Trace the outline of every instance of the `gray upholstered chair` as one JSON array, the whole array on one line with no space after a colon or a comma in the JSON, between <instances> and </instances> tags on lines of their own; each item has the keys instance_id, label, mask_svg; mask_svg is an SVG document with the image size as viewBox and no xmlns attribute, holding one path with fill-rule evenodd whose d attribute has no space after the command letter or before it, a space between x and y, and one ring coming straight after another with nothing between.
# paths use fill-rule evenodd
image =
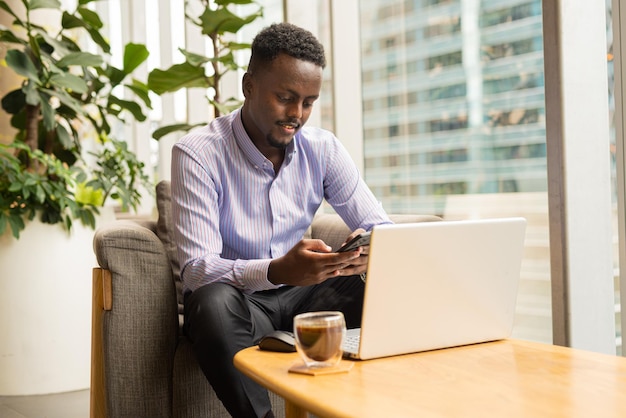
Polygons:
<instances>
[{"instance_id":1,"label":"gray upholstered chair","mask_svg":"<svg viewBox=\"0 0 626 418\"><path fill-rule=\"evenodd\" d=\"M189 340L182 333L182 302L180 276L175 246L170 237L170 184L164 181L157 185L158 221L117 220L97 230L94 239L94 248L99 266L93 270L94 291L92 353L91 417L229 417L195 361ZM335 249L350 232L338 215L317 215L310 231L312 237L322 239ZM393 215L394 222L414 222L438 220L436 216ZM283 415L282 400L272 393L271 398L278 417Z\"/></svg>"}]
</instances>

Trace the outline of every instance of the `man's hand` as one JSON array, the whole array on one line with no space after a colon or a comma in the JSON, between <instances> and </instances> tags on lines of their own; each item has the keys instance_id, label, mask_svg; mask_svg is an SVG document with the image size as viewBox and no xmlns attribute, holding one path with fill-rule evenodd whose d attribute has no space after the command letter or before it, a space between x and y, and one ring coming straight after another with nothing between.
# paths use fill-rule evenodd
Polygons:
<instances>
[{"instance_id":1,"label":"man's hand","mask_svg":"<svg viewBox=\"0 0 626 418\"><path fill-rule=\"evenodd\" d=\"M352 262L350 272L342 275L353 275L365 273L367 270L368 258L369 250L369 246L360 247L361 252L359 257ZM351 233L346 240L342 244L342 246L358 235L366 231L360 228Z\"/></svg>"},{"instance_id":2,"label":"man's hand","mask_svg":"<svg viewBox=\"0 0 626 418\"><path fill-rule=\"evenodd\" d=\"M367 258L362 247L354 251L338 253L332 252L332 248L319 239L305 239L296 244L287 254L272 261L269 266L268 279L274 284L284 284L296 286L305 286L317 284L334 277L360 274L366 270L367 264ZM358 229L348 239L363 231Z\"/></svg>"}]
</instances>

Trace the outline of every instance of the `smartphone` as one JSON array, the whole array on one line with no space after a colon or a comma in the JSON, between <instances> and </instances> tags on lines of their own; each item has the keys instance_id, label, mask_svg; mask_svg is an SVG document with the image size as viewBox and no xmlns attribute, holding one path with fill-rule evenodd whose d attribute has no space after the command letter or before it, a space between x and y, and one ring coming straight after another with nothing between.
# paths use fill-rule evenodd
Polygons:
<instances>
[{"instance_id":1,"label":"smartphone","mask_svg":"<svg viewBox=\"0 0 626 418\"><path fill-rule=\"evenodd\" d=\"M371 231L367 231L358 235L345 244L336 251L341 252L352 251L362 246L366 246L370 244Z\"/></svg>"}]
</instances>

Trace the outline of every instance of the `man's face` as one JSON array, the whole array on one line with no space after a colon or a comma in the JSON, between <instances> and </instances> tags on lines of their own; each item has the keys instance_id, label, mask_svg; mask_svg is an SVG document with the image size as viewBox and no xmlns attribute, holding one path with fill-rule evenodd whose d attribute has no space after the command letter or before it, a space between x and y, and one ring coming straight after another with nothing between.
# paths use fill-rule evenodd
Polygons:
<instances>
[{"instance_id":1,"label":"man's face","mask_svg":"<svg viewBox=\"0 0 626 418\"><path fill-rule=\"evenodd\" d=\"M262 152L269 147L283 149L291 143L295 134L307 121L313 108L313 104L319 96L322 80L322 68L310 62L297 59L281 53L267 68L256 68L252 74L245 74L243 81L243 89L245 100L243 115L243 120L246 131L256 145Z\"/></svg>"}]
</instances>

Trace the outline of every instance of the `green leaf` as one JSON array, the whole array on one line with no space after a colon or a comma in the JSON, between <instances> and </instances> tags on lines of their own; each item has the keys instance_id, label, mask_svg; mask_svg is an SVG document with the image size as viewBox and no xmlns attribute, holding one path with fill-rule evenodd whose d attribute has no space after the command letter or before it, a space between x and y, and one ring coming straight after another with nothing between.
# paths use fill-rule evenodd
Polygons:
<instances>
[{"instance_id":1,"label":"green leaf","mask_svg":"<svg viewBox=\"0 0 626 418\"><path fill-rule=\"evenodd\" d=\"M38 73L37 69L34 64L28 56L24 52L17 50L13 49L6 52L6 59L7 65L11 68L18 74L28 78L37 82L40 82Z\"/></svg>"},{"instance_id":2,"label":"green leaf","mask_svg":"<svg viewBox=\"0 0 626 418\"><path fill-rule=\"evenodd\" d=\"M130 43L125 46L123 65L123 69L126 74L129 74L145 61L148 57L149 53L145 45L139 44Z\"/></svg>"},{"instance_id":3,"label":"green leaf","mask_svg":"<svg viewBox=\"0 0 626 418\"><path fill-rule=\"evenodd\" d=\"M0 42L13 43L24 45L28 43L15 35L12 31L4 29L3 29L1 30L0 31Z\"/></svg>"},{"instance_id":4,"label":"green leaf","mask_svg":"<svg viewBox=\"0 0 626 418\"><path fill-rule=\"evenodd\" d=\"M9 216L8 221L12 231L12 235L16 238L19 238L20 232L21 231L26 227L22 218L18 216Z\"/></svg>"},{"instance_id":5,"label":"green leaf","mask_svg":"<svg viewBox=\"0 0 626 418\"><path fill-rule=\"evenodd\" d=\"M8 217L2 212L0 212L0 237L3 235L6 229L6 227L8 223ZM18 233L18 237L14 237L16 238L20 237Z\"/></svg>"},{"instance_id":6,"label":"green leaf","mask_svg":"<svg viewBox=\"0 0 626 418\"><path fill-rule=\"evenodd\" d=\"M249 43L227 42L226 47L232 51L237 50L242 50L249 49L251 48L251 44Z\"/></svg>"},{"instance_id":7,"label":"green leaf","mask_svg":"<svg viewBox=\"0 0 626 418\"><path fill-rule=\"evenodd\" d=\"M81 78L68 73L55 73L50 77L50 81L52 84L65 89L82 94L87 92L88 87L85 81Z\"/></svg>"},{"instance_id":8,"label":"green leaf","mask_svg":"<svg viewBox=\"0 0 626 418\"><path fill-rule=\"evenodd\" d=\"M12 91L5 95L2 99L2 107L7 113L12 114L16 114L25 107L26 104L25 95L21 88Z\"/></svg>"},{"instance_id":9,"label":"green leaf","mask_svg":"<svg viewBox=\"0 0 626 418\"><path fill-rule=\"evenodd\" d=\"M83 225L90 227L93 229L95 228L95 224L96 222L94 214L91 210L81 210L80 213L80 218ZM92 209L96 212L98 211L94 208ZM102 205L101 203L100 206Z\"/></svg>"},{"instance_id":10,"label":"green leaf","mask_svg":"<svg viewBox=\"0 0 626 418\"><path fill-rule=\"evenodd\" d=\"M39 184L37 184L35 188L35 196L38 201L38 202L42 203L44 202L46 197L44 188Z\"/></svg>"},{"instance_id":11,"label":"green leaf","mask_svg":"<svg viewBox=\"0 0 626 418\"><path fill-rule=\"evenodd\" d=\"M214 60L216 60L232 68L232 67L237 68L238 66L236 63L235 58L233 53L229 51L228 53L218 57L214 58Z\"/></svg>"},{"instance_id":12,"label":"green leaf","mask_svg":"<svg viewBox=\"0 0 626 418\"><path fill-rule=\"evenodd\" d=\"M62 27L66 29L70 29L77 28L81 27L86 29L92 39L96 44L100 46L105 53L110 53L110 47L109 43L105 40L97 28L91 26L84 20L78 17L67 12L64 12L62 18Z\"/></svg>"},{"instance_id":13,"label":"green leaf","mask_svg":"<svg viewBox=\"0 0 626 418\"><path fill-rule=\"evenodd\" d=\"M93 187L87 186L83 183L77 185L75 195L75 199L77 202L85 205L100 206L104 203L104 195L102 189L94 189Z\"/></svg>"},{"instance_id":14,"label":"green leaf","mask_svg":"<svg viewBox=\"0 0 626 418\"><path fill-rule=\"evenodd\" d=\"M220 103L213 100L209 100L212 105L218 110L221 115L229 114L230 113L235 109L241 106L241 103L237 100L231 97L228 101L224 103Z\"/></svg>"},{"instance_id":15,"label":"green leaf","mask_svg":"<svg viewBox=\"0 0 626 418\"><path fill-rule=\"evenodd\" d=\"M48 223L56 223L62 221L66 230L70 230L72 225L72 220L70 216L67 216L62 219L61 218L61 217L56 218L52 221ZM42 219L42 221L44 221L45 222L46 221Z\"/></svg>"},{"instance_id":16,"label":"green leaf","mask_svg":"<svg viewBox=\"0 0 626 418\"><path fill-rule=\"evenodd\" d=\"M21 190L22 186L21 184L15 183L13 184L11 184L9 188L9 192L19 192Z\"/></svg>"},{"instance_id":17,"label":"green leaf","mask_svg":"<svg viewBox=\"0 0 626 418\"><path fill-rule=\"evenodd\" d=\"M100 105L98 109L99 110L100 116L101 125L99 127L97 121L92 118L92 117L88 115L88 117L92 122L93 126L98 126L97 130L98 130L101 137L103 133L108 135L111 131L111 128L107 120L107 116L104 112L103 108Z\"/></svg>"},{"instance_id":18,"label":"green leaf","mask_svg":"<svg viewBox=\"0 0 626 418\"><path fill-rule=\"evenodd\" d=\"M41 37L43 37L46 43L53 48L56 53L63 56L77 49L76 45L70 40L64 37L60 41L50 35L43 29L34 29Z\"/></svg>"},{"instance_id":19,"label":"green leaf","mask_svg":"<svg viewBox=\"0 0 626 418\"><path fill-rule=\"evenodd\" d=\"M81 107L81 103L77 100L68 94L64 91L58 91L47 89L42 89L42 91L47 93L52 96L56 96L62 103L71 109L77 114L85 114Z\"/></svg>"},{"instance_id":20,"label":"green leaf","mask_svg":"<svg viewBox=\"0 0 626 418\"><path fill-rule=\"evenodd\" d=\"M103 23L97 13L87 8L83 7L78 7L77 11L81 16L87 24L94 28L99 29L103 27Z\"/></svg>"},{"instance_id":21,"label":"green leaf","mask_svg":"<svg viewBox=\"0 0 626 418\"><path fill-rule=\"evenodd\" d=\"M129 89L146 104L149 108L152 108L151 101L149 94L149 90L147 85L133 78L132 84L124 84Z\"/></svg>"},{"instance_id":22,"label":"green leaf","mask_svg":"<svg viewBox=\"0 0 626 418\"><path fill-rule=\"evenodd\" d=\"M38 92L34 84L35 83L28 83L23 86L22 90L24 91L25 95L25 99L27 104L35 106L39 105L40 101L39 93Z\"/></svg>"},{"instance_id":23,"label":"green leaf","mask_svg":"<svg viewBox=\"0 0 626 418\"><path fill-rule=\"evenodd\" d=\"M211 59L205 56L190 52L182 48L179 48L179 51L183 54L187 61L187 62L193 66L201 66L206 63L210 61L211 61Z\"/></svg>"},{"instance_id":24,"label":"green leaf","mask_svg":"<svg viewBox=\"0 0 626 418\"><path fill-rule=\"evenodd\" d=\"M48 131L52 131L54 128L56 123L55 118L56 112L52 107L49 102L49 96L40 92L41 113L42 112L44 128Z\"/></svg>"},{"instance_id":25,"label":"green leaf","mask_svg":"<svg viewBox=\"0 0 626 418\"><path fill-rule=\"evenodd\" d=\"M102 56L93 54L86 52L73 52L66 55L59 60L56 64L59 67L66 67L72 65L89 66L93 66L93 67L102 65L104 61L103 60Z\"/></svg>"},{"instance_id":26,"label":"green leaf","mask_svg":"<svg viewBox=\"0 0 626 418\"><path fill-rule=\"evenodd\" d=\"M123 100L111 95L109 98L109 107L110 109L116 106L120 108L118 112L122 110L126 110L131 112L135 118L140 121L145 121L146 117L143 113L141 107L136 102L125 100Z\"/></svg>"},{"instance_id":27,"label":"green leaf","mask_svg":"<svg viewBox=\"0 0 626 418\"><path fill-rule=\"evenodd\" d=\"M26 127L26 114L25 107L11 117L10 122L11 126L15 128L24 133L25 133Z\"/></svg>"},{"instance_id":28,"label":"green leaf","mask_svg":"<svg viewBox=\"0 0 626 418\"><path fill-rule=\"evenodd\" d=\"M110 53L110 46L108 42L103 37L99 31L95 29L88 29L88 32L95 43L100 46L105 53Z\"/></svg>"},{"instance_id":29,"label":"green leaf","mask_svg":"<svg viewBox=\"0 0 626 418\"><path fill-rule=\"evenodd\" d=\"M213 10L207 7L199 18L200 18L202 29L202 34L207 35L216 33L219 34L223 34L227 32L232 33L237 33L242 27L263 15L260 9L257 13L255 13L243 18L236 15L231 12L226 8L220 8Z\"/></svg>"},{"instance_id":30,"label":"green leaf","mask_svg":"<svg viewBox=\"0 0 626 418\"><path fill-rule=\"evenodd\" d=\"M61 5L60 1L58 0L32 0L28 2L29 4L28 9L33 10L43 8L56 9L60 9Z\"/></svg>"},{"instance_id":31,"label":"green leaf","mask_svg":"<svg viewBox=\"0 0 626 418\"><path fill-rule=\"evenodd\" d=\"M69 133L68 132L62 125L58 124L57 123L56 130L57 138L58 138L64 149L71 149L74 145Z\"/></svg>"},{"instance_id":32,"label":"green leaf","mask_svg":"<svg viewBox=\"0 0 626 418\"><path fill-rule=\"evenodd\" d=\"M204 73L204 68L193 66L186 62L181 64L177 64L164 71L159 69L155 69L149 74L148 83L149 88L159 95L168 92L174 92L184 88L191 88L196 87L207 88L211 87L210 78L206 77Z\"/></svg>"},{"instance_id":33,"label":"green leaf","mask_svg":"<svg viewBox=\"0 0 626 418\"><path fill-rule=\"evenodd\" d=\"M117 68L112 66L108 66L105 73L113 86L117 86L118 84L122 82L127 75L125 72Z\"/></svg>"},{"instance_id":34,"label":"green leaf","mask_svg":"<svg viewBox=\"0 0 626 418\"><path fill-rule=\"evenodd\" d=\"M62 17L61 23L63 28L68 29L70 29L82 27L86 27L86 23L81 19L74 15L69 13L66 11L64 11Z\"/></svg>"},{"instance_id":35,"label":"green leaf","mask_svg":"<svg viewBox=\"0 0 626 418\"><path fill-rule=\"evenodd\" d=\"M204 125L204 123L197 124L192 124L194 125L186 124L177 124L165 126L157 129L153 132L152 137L157 140L161 139L164 136L174 132L180 131L187 132L196 127Z\"/></svg>"}]
</instances>

